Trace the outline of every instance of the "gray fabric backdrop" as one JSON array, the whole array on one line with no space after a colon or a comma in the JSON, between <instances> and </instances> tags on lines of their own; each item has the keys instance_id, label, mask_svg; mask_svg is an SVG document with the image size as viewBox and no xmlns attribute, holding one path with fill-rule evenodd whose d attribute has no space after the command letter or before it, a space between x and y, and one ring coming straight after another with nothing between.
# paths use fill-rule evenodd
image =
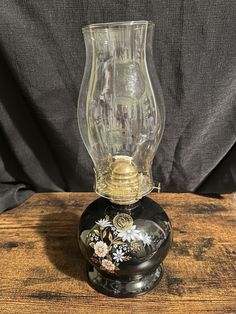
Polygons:
<instances>
[{"instance_id":1,"label":"gray fabric backdrop","mask_svg":"<svg viewBox=\"0 0 236 314\"><path fill-rule=\"evenodd\" d=\"M195 191L205 193L218 193L236 191L236 105L235 101L236 89L236 0L219 1L213 0L159 0L154 1L136 0L120 1L82 0L39 0L1 0L0 5L0 194L0 211L13 207L20 203L35 191L83 191L92 190L93 176L92 164L79 135L76 118L77 100L85 62L85 52L81 29L86 24L100 22L147 19L156 22L154 46L155 63L162 86L166 105L167 119L164 135L153 165L153 174L156 181L161 182L163 191Z\"/></svg>"}]
</instances>

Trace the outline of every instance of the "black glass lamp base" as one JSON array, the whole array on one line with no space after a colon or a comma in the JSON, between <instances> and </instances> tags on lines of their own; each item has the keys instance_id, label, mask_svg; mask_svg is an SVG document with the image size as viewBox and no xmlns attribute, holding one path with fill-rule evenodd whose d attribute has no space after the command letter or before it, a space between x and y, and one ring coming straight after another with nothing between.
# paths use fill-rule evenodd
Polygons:
<instances>
[{"instance_id":1,"label":"black glass lamp base","mask_svg":"<svg viewBox=\"0 0 236 314\"><path fill-rule=\"evenodd\" d=\"M157 285L161 279L163 271L162 267L162 263L169 251L172 241L172 230L169 218L161 206L149 198L145 197L136 203L131 205L117 205L104 198L99 198L89 205L83 213L80 220L78 231L78 241L81 252L88 263L87 273L89 282L95 289L109 296L122 297L130 297L148 292Z\"/></svg>"},{"instance_id":2,"label":"black glass lamp base","mask_svg":"<svg viewBox=\"0 0 236 314\"><path fill-rule=\"evenodd\" d=\"M151 273L138 276L132 278L128 277L121 280L112 278L105 276L99 272L92 265L88 264L87 267L87 272L88 280L91 286L98 291L106 295L114 297L131 297L144 294L148 292L157 286L161 279L163 274L163 268L161 264Z\"/></svg>"}]
</instances>

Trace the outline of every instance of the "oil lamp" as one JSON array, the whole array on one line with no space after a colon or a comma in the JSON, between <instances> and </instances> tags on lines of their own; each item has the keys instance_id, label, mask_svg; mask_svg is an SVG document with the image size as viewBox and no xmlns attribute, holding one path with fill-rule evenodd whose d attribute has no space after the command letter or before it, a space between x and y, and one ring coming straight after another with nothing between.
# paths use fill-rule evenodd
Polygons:
<instances>
[{"instance_id":1,"label":"oil lamp","mask_svg":"<svg viewBox=\"0 0 236 314\"><path fill-rule=\"evenodd\" d=\"M86 63L78 103L78 120L80 132L84 143L93 161L95 176L95 190L101 197L89 205L81 216L78 231L78 240L81 251L88 263L87 272L89 282L94 288L103 293L111 296L124 297L133 296L147 292L157 285L163 274L162 260L166 257L172 241L172 231L169 219L163 209L155 202L146 196L154 187L152 175L152 162L163 133L165 115L163 98L161 88L155 70L152 52L152 43L154 24L148 21L132 21L92 24L83 28L83 32L86 49Z\"/></svg>"}]
</instances>

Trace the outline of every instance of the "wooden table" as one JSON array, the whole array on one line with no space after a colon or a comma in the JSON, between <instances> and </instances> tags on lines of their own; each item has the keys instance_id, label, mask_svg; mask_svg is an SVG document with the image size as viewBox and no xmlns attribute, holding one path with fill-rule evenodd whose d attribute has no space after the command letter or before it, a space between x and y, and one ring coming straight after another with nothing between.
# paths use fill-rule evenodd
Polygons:
<instances>
[{"instance_id":1,"label":"wooden table","mask_svg":"<svg viewBox=\"0 0 236 314\"><path fill-rule=\"evenodd\" d=\"M162 205L171 219L174 231L174 243L171 251L165 261L165 274L159 286L147 294L131 299L116 299L102 295L95 291L87 284L85 274L85 264L78 250L76 239L76 230L79 218L84 208L97 197L94 193L46 193L36 194L16 209L10 210L0 215L0 313L141 313L236 313L236 194L226 195L219 198L213 198L188 194L151 194L151 197Z\"/></svg>"}]
</instances>

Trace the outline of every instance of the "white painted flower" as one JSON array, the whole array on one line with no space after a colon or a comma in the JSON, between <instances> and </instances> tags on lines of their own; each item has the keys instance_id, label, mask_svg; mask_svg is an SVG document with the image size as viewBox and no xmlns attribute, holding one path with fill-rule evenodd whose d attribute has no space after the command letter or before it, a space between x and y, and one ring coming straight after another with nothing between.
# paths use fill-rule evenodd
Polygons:
<instances>
[{"instance_id":1,"label":"white painted flower","mask_svg":"<svg viewBox=\"0 0 236 314\"><path fill-rule=\"evenodd\" d=\"M147 233L143 234L139 234L141 235L139 236L141 241L144 243L144 246L149 245L150 245L152 241L151 236L147 235L149 234Z\"/></svg>"},{"instance_id":2,"label":"white painted flower","mask_svg":"<svg viewBox=\"0 0 236 314\"><path fill-rule=\"evenodd\" d=\"M106 218L100 219L95 223L97 224L102 228L111 227L112 225L112 223L108 220L107 216Z\"/></svg>"},{"instance_id":3,"label":"white painted flower","mask_svg":"<svg viewBox=\"0 0 236 314\"><path fill-rule=\"evenodd\" d=\"M117 249L115 253L113 253L113 257L116 262L122 262L124 259L124 252L123 254L122 250Z\"/></svg>"},{"instance_id":4,"label":"white painted flower","mask_svg":"<svg viewBox=\"0 0 236 314\"><path fill-rule=\"evenodd\" d=\"M108 252L108 248L106 243L102 241L98 241L94 246L94 250L96 255L99 257L104 257L106 256Z\"/></svg>"},{"instance_id":5,"label":"white painted flower","mask_svg":"<svg viewBox=\"0 0 236 314\"><path fill-rule=\"evenodd\" d=\"M106 259L103 259L102 262L102 266L106 269L110 271L114 271L115 269L115 265L110 261Z\"/></svg>"},{"instance_id":6,"label":"white painted flower","mask_svg":"<svg viewBox=\"0 0 236 314\"><path fill-rule=\"evenodd\" d=\"M130 229L126 230L119 231L119 232L118 236L122 238L123 241L126 241L131 242L133 240L139 240L139 235L140 231L138 230L136 230L136 225L132 225Z\"/></svg>"}]
</instances>

